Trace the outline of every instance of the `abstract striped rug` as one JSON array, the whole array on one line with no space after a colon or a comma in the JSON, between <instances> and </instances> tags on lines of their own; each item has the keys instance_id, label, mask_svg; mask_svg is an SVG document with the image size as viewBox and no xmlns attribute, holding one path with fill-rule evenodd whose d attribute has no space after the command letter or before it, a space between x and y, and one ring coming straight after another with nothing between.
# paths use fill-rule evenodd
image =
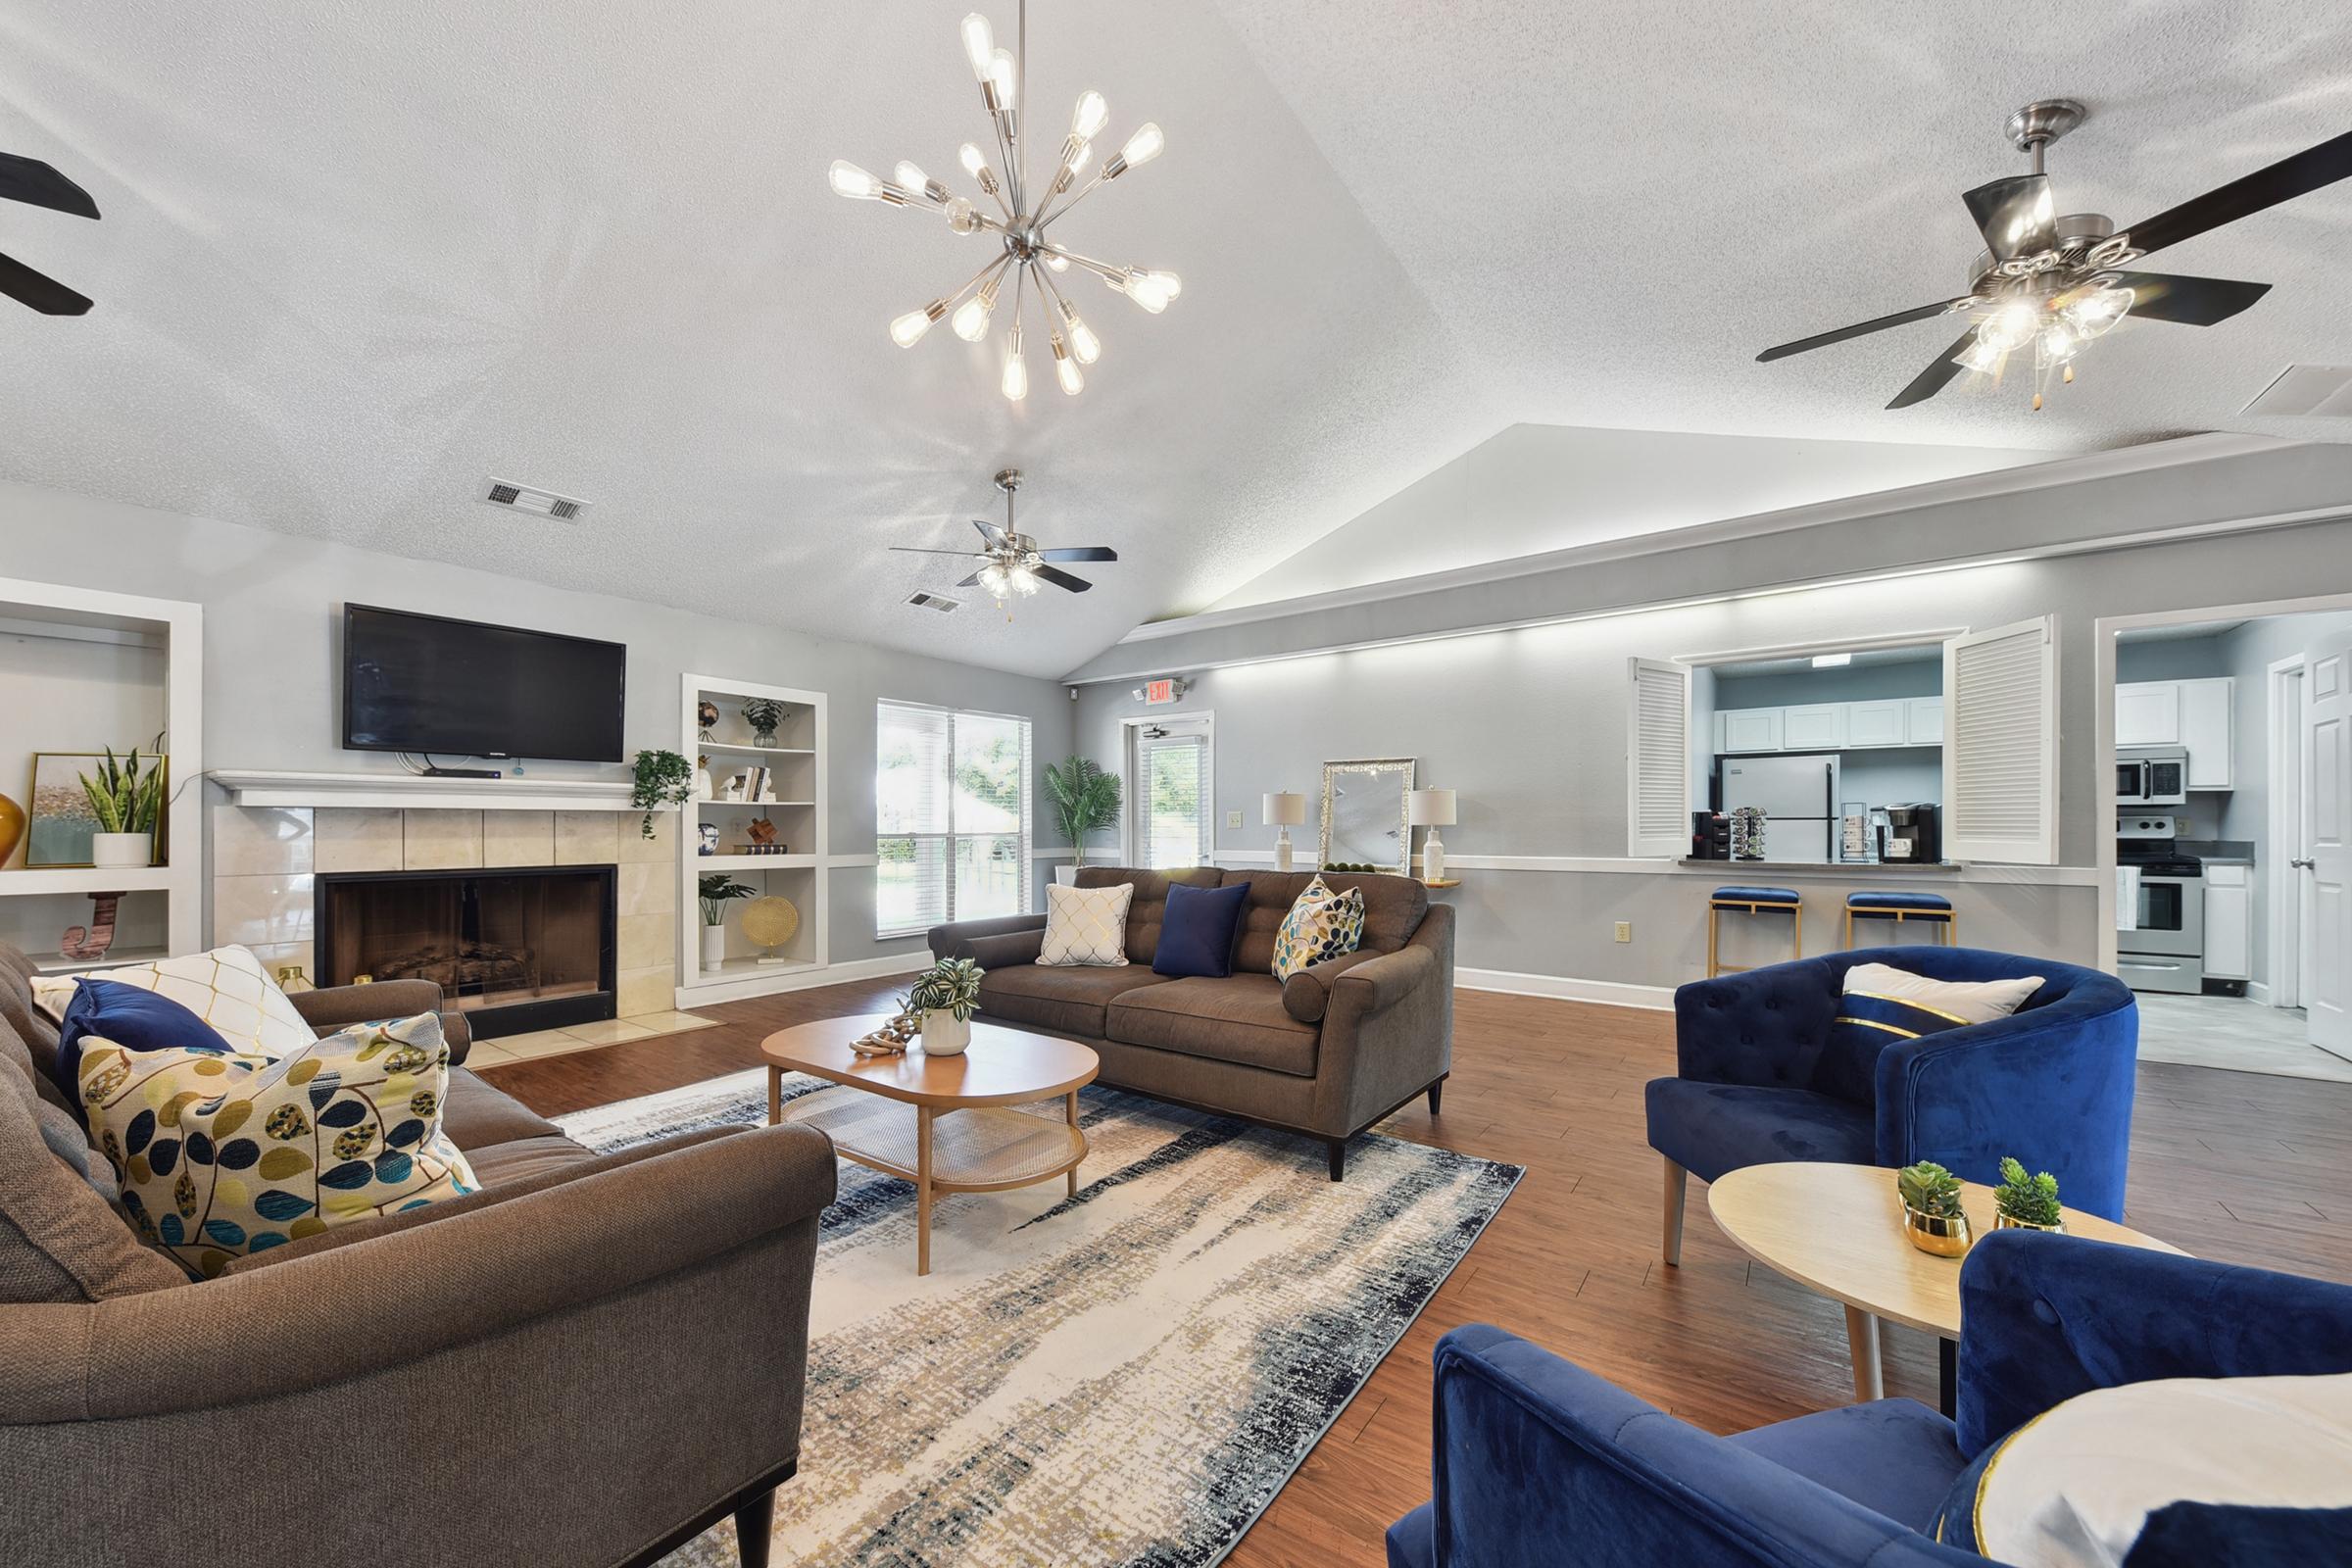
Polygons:
<instances>
[{"instance_id":1,"label":"abstract striped rug","mask_svg":"<svg viewBox=\"0 0 2352 1568\"><path fill-rule=\"evenodd\" d=\"M843 1161L839 1199L821 1223L800 1474L778 1494L776 1561L879 1568L1034 1568L1041 1564L1208 1568L1226 1557L1510 1195L1520 1168L1372 1134L1351 1145L1346 1182L1329 1182L1321 1144L1096 1087L1081 1095L1081 1123L1092 1145L1074 1200L1059 1180L1010 1194L944 1196L935 1206L931 1275L914 1275L915 1201L910 1184ZM764 1121L764 1071L758 1070L562 1118L569 1135L602 1152L695 1127ZM722 1524L667 1559L674 1568L733 1567L732 1524ZM790 1097L827 1087L812 1079L787 1078Z\"/></svg>"}]
</instances>

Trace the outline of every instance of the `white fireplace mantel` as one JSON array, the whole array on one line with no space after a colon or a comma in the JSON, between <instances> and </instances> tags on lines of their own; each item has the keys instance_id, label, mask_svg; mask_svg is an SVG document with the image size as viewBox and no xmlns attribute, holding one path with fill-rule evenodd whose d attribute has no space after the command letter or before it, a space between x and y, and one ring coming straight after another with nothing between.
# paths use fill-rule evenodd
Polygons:
<instances>
[{"instance_id":1,"label":"white fireplace mantel","mask_svg":"<svg viewBox=\"0 0 2352 1568\"><path fill-rule=\"evenodd\" d=\"M519 778L476 779L432 777L387 772L346 773L220 769L210 774L236 806L258 808L336 808L496 810L631 810L631 783Z\"/></svg>"}]
</instances>

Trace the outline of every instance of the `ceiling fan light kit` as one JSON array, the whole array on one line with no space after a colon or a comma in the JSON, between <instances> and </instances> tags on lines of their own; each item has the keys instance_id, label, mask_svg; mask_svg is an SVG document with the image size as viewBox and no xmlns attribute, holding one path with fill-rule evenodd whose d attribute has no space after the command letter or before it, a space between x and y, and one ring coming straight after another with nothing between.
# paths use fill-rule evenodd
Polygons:
<instances>
[{"instance_id":1,"label":"ceiling fan light kit","mask_svg":"<svg viewBox=\"0 0 2352 1568\"><path fill-rule=\"evenodd\" d=\"M2271 288L2268 283L2132 271L2130 267L2149 254L2352 175L2352 132L2337 136L2120 231L2104 214L2058 215L2044 165L2047 146L2082 124L2088 111L2073 99L2049 99L2029 104L2007 118L2006 136L2032 159L2031 172L1999 178L1965 193L1963 198L1984 240L1961 296L1776 346L1756 356L1765 363L1930 318L1965 314L1972 324L1886 407L1892 411L1925 402L1967 369L1998 382L2012 356L2032 349L2032 407L2038 412L2052 382L2072 383L2077 356L2128 317L2200 326L2214 325L2250 307Z\"/></svg>"},{"instance_id":2,"label":"ceiling fan light kit","mask_svg":"<svg viewBox=\"0 0 2352 1568\"><path fill-rule=\"evenodd\" d=\"M833 191L847 198L939 211L956 234L995 234L1002 245L960 287L890 321L889 335L901 348L912 348L943 316L959 338L976 344L987 338L1008 275L1012 292L1001 362L1000 390L1008 401L1024 402L1031 385L1020 314L1032 294L1045 317L1055 380L1065 395L1077 396L1101 351L1100 340L1054 279L1075 268L1093 273L1152 315L1161 313L1181 294L1181 278L1169 271L1107 264L1069 249L1049 235L1048 229L1094 191L1160 156L1166 140L1157 123L1143 124L1089 177L1084 177L1109 115L1103 95L1090 88L1079 96L1050 177L1034 184L1029 177L1027 129L1020 104L1025 78L1026 4L1022 0L1016 51L998 47L988 19L975 11L963 19L960 37L996 140L1003 175L975 142L961 144L957 161L998 214L993 215L903 160L887 181L847 161L835 160L827 174Z\"/></svg>"},{"instance_id":3,"label":"ceiling fan light kit","mask_svg":"<svg viewBox=\"0 0 2352 1568\"><path fill-rule=\"evenodd\" d=\"M956 586L984 588L1003 610L1010 600L1035 595L1042 581L1074 593L1089 591L1093 583L1056 567L1053 563L1117 562L1117 552L1107 547L1074 547L1041 549L1032 537L1014 530L1014 498L1024 478L1018 468L1000 469L993 480L1005 497L1005 522L1003 527L978 519L972 519L983 540L983 549L970 552L893 546L895 552L957 556L981 561L981 566Z\"/></svg>"}]
</instances>

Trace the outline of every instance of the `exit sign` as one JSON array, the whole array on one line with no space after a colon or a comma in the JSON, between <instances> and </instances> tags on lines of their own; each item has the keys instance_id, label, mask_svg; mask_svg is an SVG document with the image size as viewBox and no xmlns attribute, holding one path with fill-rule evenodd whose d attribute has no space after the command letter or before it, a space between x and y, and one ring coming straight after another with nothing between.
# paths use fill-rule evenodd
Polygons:
<instances>
[{"instance_id":1,"label":"exit sign","mask_svg":"<svg viewBox=\"0 0 2352 1568\"><path fill-rule=\"evenodd\" d=\"M1180 694L1176 681L1172 678L1160 678L1149 682L1145 689L1145 701L1148 706L1160 706L1175 703Z\"/></svg>"}]
</instances>

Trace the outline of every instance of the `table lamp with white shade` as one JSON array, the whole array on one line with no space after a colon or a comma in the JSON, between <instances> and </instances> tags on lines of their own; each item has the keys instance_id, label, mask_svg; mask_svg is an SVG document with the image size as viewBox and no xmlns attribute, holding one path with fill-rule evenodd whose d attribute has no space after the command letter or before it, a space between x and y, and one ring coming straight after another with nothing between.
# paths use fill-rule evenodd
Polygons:
<instances>
[{"instance_id":1,"label":"table lamp with white shade","mask_svg":"<svg viewBox=\"0 0 2352 1568\"><path fill-rule=\"evenodd\" d=\"M1445 851L1437 829L1456 822L1456 793L1453 789L1432 789L1412 790L1409 802L1409 820L1411 824L1428 827L1422 851L1424 881L1434 882L1445 881Z\"/></svg>"},{"instance_id":2,"label":"table lamp with white shade","mask_svg":"<svg viewBox=\"0 0 2352 1568\"><path fill-rule=\"evenodd\" d=\"M1306 796L1297 792L1272 792L1263 794L1261 814L1264 822L1280 827L1275 848L1277 871L1288 873L1293 869L1293 849L1288 830L1289 826L1304 824L1306 817Z\"/></svg>"}]
</instances>

